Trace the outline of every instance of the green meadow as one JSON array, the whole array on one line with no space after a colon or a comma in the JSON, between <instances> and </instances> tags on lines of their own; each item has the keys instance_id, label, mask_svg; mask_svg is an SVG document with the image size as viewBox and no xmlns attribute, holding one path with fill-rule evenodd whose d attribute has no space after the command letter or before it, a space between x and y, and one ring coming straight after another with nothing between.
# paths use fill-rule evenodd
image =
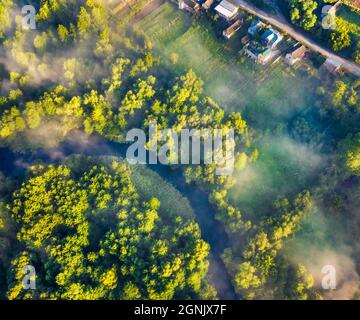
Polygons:
<instances>
[{"instance_id":1,"label":"green meadow","mask_svg":"<svg viewBox=\"0 0 360 320\"><path fill-rule=\"evenodd\" d=\"M260 140L258 146L260 152L258 160L250 165L243 171L238 173L235 186L230 191L229 195L231 200L237 205L248 218L255 219L259 218L263 215L269 213L269 204L279 197L288 196L300 191L312 184L317 172L323 168L326 159L315 150L304 144L297 142L285 135L267 135Z\"/></svg>"},{"instance_id":2,"label":"green meadow","mask_svg":"<svg viewBox=\"0 0 360 320\"><path fill-rule=\"evenodd\" d=\"M167 2L137 23L135 27L143 32L153 44L156 51L174 72L181 73L191 68L205 81L205 92L212 97L228 111L241 111L251 124L259 129L274 129L281 121L285 121L313 103L313 96L310 94L316 86L316 80L303 70L295 70L286 66L282 60L273 65L264 67L256 65L248 59L242 59L239 52L241 48L239 35L235 35L232 39L228 40L222 37L219 30L214 25L209 17L204 17L195 19L192 15L182 11L171 3ZM241 36L246 33L246 29L244 28L238 31ZM172 59L175 54L177 63Z\"/></svg>"},{"instance_id":3,"label":"green meadow","mask_svg":"<svg viewBox=\"0 0 360 320\"><path fill-rule=\"evenodd\" d=\"M350 32L352 39L354 48L359 43L360 39L360 14L346 5L343 5L339 10L337 13L338 21L338 23L345 24Z\"/></svg>"}]
</instances>

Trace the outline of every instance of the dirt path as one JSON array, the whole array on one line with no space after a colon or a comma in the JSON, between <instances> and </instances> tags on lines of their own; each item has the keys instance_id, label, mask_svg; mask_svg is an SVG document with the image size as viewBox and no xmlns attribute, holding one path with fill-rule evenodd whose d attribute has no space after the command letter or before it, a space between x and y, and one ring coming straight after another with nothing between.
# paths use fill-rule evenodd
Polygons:
<instances>
[{"instance_id":1,"label":"dirt path","mask_svg":"<svg viewBox=\"0 0 360 320\"><path fill-rule=\"evenodd\" d=\"M275 16L269 13L265 12L242 0L233 0L233 3L237 5L242 9L247 11L257 16L289 34L291 36L298 41L302 43L311 49L321 54L338 62L340 62L347 71L359 77L360 77L360 66L353 62L337 55L328 49L323 47L307 36L294 28L294 27L281 16Z\"/></svg>"},{"instance_id":2,"label":"dirt path","mask_svg":"<svg viewBox=\"0 0 360 320\"><path fill-rule=\"evenodd\" d=\"M144 18L149 14L155 10L164 3L167 1L165 0L154 0L147 6L138 14L133 18L132 18L130 22L132 23L136 23L143 19Z\"/></svg>"}]
</instances>

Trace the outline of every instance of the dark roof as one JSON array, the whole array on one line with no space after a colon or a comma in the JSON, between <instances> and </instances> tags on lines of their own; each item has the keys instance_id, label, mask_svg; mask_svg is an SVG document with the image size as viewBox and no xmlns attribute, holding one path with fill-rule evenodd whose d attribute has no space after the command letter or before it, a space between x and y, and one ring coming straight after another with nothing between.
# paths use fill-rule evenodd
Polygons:
<instances>
[{"instance_id":1,"label":"dark roof","mask_svg":"<svg viewBox=\"0 0 360 320\"><path fill-rule=\"evenodd\" d=\"M268 48L263 46L257 42L255 41L251 41L248 46L248 50L249 50L256 55L262 54L266 56L266 55L270 54L271 50Z\"/></svg>"},{"instance_id":2,"label":"dark roof","mask_svg":"<svg viewBox=\"0 0 360 320\"><path fill-rule=\"evenodd\" d=\"M193 9L198 9L200 5L195 1L193 0L182 0L186 5Z\"/></svg>"},{"instance_id":3,"label":"dark roof","mask_svg":"<svg viewBox=\"0 0 360 320\"><path fill-rule=\"evenodd\" d=\"M267 29L261 36L261 40L264 40L271 35L274 34L272 30L271 29Z\"/></svg>"}]
</instances>

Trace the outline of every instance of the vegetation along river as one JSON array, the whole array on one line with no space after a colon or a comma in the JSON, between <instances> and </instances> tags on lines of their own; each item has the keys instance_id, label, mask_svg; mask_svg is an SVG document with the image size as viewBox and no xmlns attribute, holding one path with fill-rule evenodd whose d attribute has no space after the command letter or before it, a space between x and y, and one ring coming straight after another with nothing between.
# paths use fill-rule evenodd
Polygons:
<instances>
[{"instance_id":1,"label":"vegetation along river","mask_svg":"<svg viewBox=\"0 0 360 320\"><path fill-rule=\"evenodd\" d=\"M208 194L203 191L186 184L185 180L180 170L173 170L168 166L157 164L147 166L159 175L166 181L173 185L188 200L196 215L196 217L201 229L203 239L211 245L210 264L209 272L211 280L217 291L220 299L230 300L239 298L234 289L230 277L220 256L224 249L228 247L228 237L222 224L215 220L215 212L208 200ZM53 152L48 150L40 150L35 152L23 153L16 153L7 148L0 148L0 171L10 176L15 176L23 174L26 168L26 164L30 164L38 160L47 163L56 163L58 158L54 158L54 154L59 153L63 156L68 156L79 153L90 156L110 156L125 157L128 145L112 142L108 142L100 138L96 138L96 143L91 143L80 146L72 140L63 142Z\"/></svg>"}]
</instances>

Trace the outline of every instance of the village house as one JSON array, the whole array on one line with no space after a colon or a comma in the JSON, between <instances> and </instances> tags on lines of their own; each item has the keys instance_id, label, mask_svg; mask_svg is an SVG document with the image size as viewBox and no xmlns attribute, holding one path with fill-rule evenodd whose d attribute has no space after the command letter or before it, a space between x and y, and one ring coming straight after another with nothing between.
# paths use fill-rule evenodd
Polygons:
<instances>
[{"instance_id":1,"label":"village house","mask_svg":"<svg viewBox=\"0 0 360 320\"><path fill-rule=\"evenodd\" d=\"M267 27L267 25L259 19L254 19L248 28L248 32L247 36L242 38L241 41L245 46L244 50L245 54L258 63L263 65L267 63L273 55L272 54L272 50L276 48L277 44L282 40L283 36L277 31Z\"/></svg>"},{"instance_id":2,"label":"village house","mask_svg":"<svg viewBox=\"0 0 360 320\"><path fill-rule=\"evenodd\" d=\"M213 4L214 2L214 0L206 0L202 5L202 6L205 10L209 10Z\"/></svg>"},{"instance_id":3,"label":"village house","mask_svg":"<svg viewBox=\"0 0 360 320\"><path fill-rule=\"evenodd\" d=\"M238 11L238 7L237 7L230 2L226 0L223 0L222 2L215 7L215 11L222 17L229 21L233 20L237 15Z\"/></svg>"},{"instance_id":4,"label":"village house","mask_svg":"<svg viewBox=\"0 0 360 320\"><path fill-rule=\"evenodd\" d=\"M188 11L192 13L198 13L201 9L201 7L199 3L198 3L194 0L178 0L179 9L180 9Z\"/></svg>"},{"instance_id":5,"label":"village house","mask_svg":"<svg viewBox=\"0 0 360 320\"><path fill-rule=\"evenodd\" d=\"M261 38L261 42L263 45L268 47L272 49L276 47L278 43L282 40L282 35L278 32L272 29L268 29L262 34Z\"/></svg>"},{"instance_id":6,"label":"village house","mask_svg":"<svg viewBox=\"0 0 360 320\"><path fill-rule=\"evenodd\" d=\"M285 61L290 65L294 65L295 63L301 59L302 59L306 52L306 50L305 46L301 45L302 46L299 46L294 50L291 52L287 53L285 57Z\"/></svg>"},{"instance_id":7,"label":"village house","mask_svg":"<svg viewBox=\"0 0 360 320\"><path fill-rule=\"evenodd\" d=\"M246 35L241 38L241 42L243 45L247 45L245 44L249 43L250 39L249 35Z\"/></svg>"},{"instance_id":8,"label":"village house","mask_svg":"<svg viewBox=\"0 0 360 320\"><path fill-rule=\"evenodd\" d=\"M321 71L325 71L330 73L333 75L337 76L341 73L342 69L342 65L341 63L330 58L327 58L326 60L320 68Z\"/></svg>"},{"instance_id":9,"label":"village house","mask_svg":"<svg viewBox=\"0 0 360 320\"><path fill-rule=\"evenodd\" d=\"M242 24L242 20L240 19L237 20L225 30L223 32L223 36L229 39L230 39L233 34L241 28Z\"/></svg>"},{"instance_id":10,"label":"village house","mask_svg":"<svg viewBox=\"0 0 360 320\"><path fill-rule=\"evenodd\" d=\"M277 44L281 41L283 37L282 36L279 32L267 27L261 20L258 19L254 19L248 29L248 35L253 39L255 39L262 43L263 46L266 46L270 48L275 48Z\"/></svg>"},{"instance_id":11,"label":"village house","mask_svg":"<svg viewBox=\"0 0 360 320\"><path fill-rule=\"evenodd\" d=\"M268 47L264 47L260 44L254 41L252 41L246 46L244 51L246 55L256 62L263 65L267 63L269 60L271 56L271 51Z\"/></svg>"},{"instance_id":12,"label":"village house","mask_svg":"<svg viewBox=\"0 0 360 320\"><path fill-rule=\"evenodd\" d=\"M265 24L260 20L259 19L254 19L248 29L248 34L252 37L253 37L258 34L265 28Z\"/></svg>"}]
</instances>

